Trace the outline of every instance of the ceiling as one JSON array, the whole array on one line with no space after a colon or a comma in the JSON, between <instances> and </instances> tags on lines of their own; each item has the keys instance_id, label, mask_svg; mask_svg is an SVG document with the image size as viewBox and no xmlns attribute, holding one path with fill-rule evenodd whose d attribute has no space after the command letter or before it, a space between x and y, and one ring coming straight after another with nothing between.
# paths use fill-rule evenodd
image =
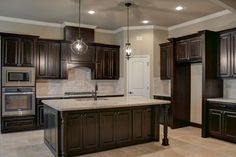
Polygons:
<instances>
[{"instance_id":1,"label":"ceiling","mask_svg":"<svg viewBox=\"0 0 236 157\"><path fill-rule=\"evenodd\" d=\"M130 21L131 25L144 25L140 22L143 20L149 20L151 25L166 26L168 27L211 14L224 10L226 9L212 0L130 0L135 4L131 9L131 16ZM39 21L61 23L68 22L72 22L74 23L78 21L78 7L77 0L1 0L0 11L0 16L5 16L9 17L26 19ZM81 23L85 24L94 25L98 26L100 28L113 30L126 25L126 10L124 6L124 0L82 0L82 12ZM175 7L180 5L185 8L179 12L175 10ZM91 9L96 10L96 14L90 15L86 12Z\"/></svg>"}]
</instances>

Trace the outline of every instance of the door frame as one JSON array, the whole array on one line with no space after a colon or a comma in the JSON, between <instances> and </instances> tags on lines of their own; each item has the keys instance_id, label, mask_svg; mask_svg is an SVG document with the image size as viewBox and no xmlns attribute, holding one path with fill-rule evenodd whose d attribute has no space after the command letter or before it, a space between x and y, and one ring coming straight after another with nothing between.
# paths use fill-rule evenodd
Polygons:
<instances>
[{"instance_id":1,"label":"door frame","mask_svg":"<svg viewBox=\"0 0 236 157\"><path fill-rule=\"evenodd\" d=\"M148 76L147 80L148 90L148 98L150 98L150 89L151 91L150 84L150 55L135 55L130 59L135 58L144 58L148 60L148 66L147 71L148 75L146 76ZM126 60L126 94L128 98L129 96L129 62L130 64L129 60Z\"/></svg>"}]
</instances>

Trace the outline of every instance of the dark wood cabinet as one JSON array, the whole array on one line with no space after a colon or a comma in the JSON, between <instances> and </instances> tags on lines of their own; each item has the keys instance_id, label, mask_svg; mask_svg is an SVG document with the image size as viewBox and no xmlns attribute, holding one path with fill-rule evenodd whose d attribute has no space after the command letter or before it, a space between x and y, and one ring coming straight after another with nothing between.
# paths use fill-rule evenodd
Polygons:
<instances>
[{"instance_id":1,"label":"dark wood cabinet","mask_svg":"<svg viewBox=\"0 0 236 157\"><path fill-rule=\"evenodd\" d=\"M100 139L100 143L101 147L112 147L117 144L127 143L131 142L132 138L132 115L131 110L118 110L120 111L115 111L101 112L100 115Z\"/></svg>"},{"instance_id":2,"label":"dark wood cabinet","mask_svg":"<svg viewBox=\"0 0 236 157\"><path fill-rule=\"evenodd\" d=\"M2 117L1 122L1 132L3 133L19 131L23 131L35 129L35 117L33 116L25 116L21 117Z\"/></svg>"},{"instance_id":3,"label":"dark wood cabinet","mask_svg":"<svg viewBox=\"0 0 236 157\"><path fill-rule=\"evenodd\" d=\"M169 80L171 79L172 61L173 47L171 43L163 43L165 44L160 44L160 60L161 78L163 80Z\"/></svg>"},{"instance_id":4,"label":"dark wood cabinet","mask_svg":"<svg viewBox=\"0 0 236 157\"><path fill-rule=\"evenodd\" d=\"M79 27L75 27L67 26L65 27L64 28L64 40L69 41L74 41L78 39L79 35ZM82 28L81 29L81 37L82 37L84 42L89 43L94 43L94 29Z\"/></svg>"},{"instance_id":5,"label":"dark wood cabinet","mask_svg":"<svg viewBox=\"0 0 236 157\"><path fill-rule=\"evenodd\" d=\"M41 40L37 42L37 78L40 79L59 79L60 77L60 43L57 41Z\"/></svg>"},{"instance_id":6,"label":"dark wood cabinet","mask_svg":"<svg viewBox=\"0 0 236 157\"><path fill-rule=\"evenodd\" d=\"M112 146L116 144L116 111L107 111L105 112L101 112L100 115L100 145L101 147L105 147Z\"/></svg>"},{"instance_id":7,"label":"dark wood cabinet","mask_svg":"<svg viewBox=\"0 0 236 157\"><path fill-rule=\"evenodd\" d=\"M98 115L100 115L96 112L89 112L87 113L70 113L66 115L68 119L67 119L66 124L69 128L66 130L67 142L68 140L67 150L73 153L73 152L82 151L87 151L95 149L99 144L99 119Z\"/></svg>"},{"instance_id":8,"label":"dark wood cabinet","mask_svg":"<svg viewBox=\"0 0 236 157\"><path fill-rule=\"evenodd\" d=\"M220 34L220 44L219 61L219 77L224 78L235 78L236 76L236 30L232 30L234 31L227 31Z\"/></svg>"},{"instance_id":9,"label":"dark wood cabinet","mask_svg":"<svg viewBox=\"0 0 236 157\"><path fill-rule=\"evenodd\" d=\"M133 140L137 141L141 141L146 140L151 138L152 134L152 127L151 122L152 116L152 112L150 108L144 108L146 107L142 108L141 108L133 110L133 128L137 128L134 130L133 131Z\"/></svg>"},{"instance_id":10,"label":"dark wood cabinet","mask_svg":"<svg viewBox=\"0 0 236 157\"><path fill-rule=\"evenodd\" d=\"M188 51L188 41L184 40L182 41L178 41L176 44L176 49L175 47L176 55L176 60L179 61L187 61L189 60Z\"/></svg>"},{"instance_id":11,"label":"dark wood cabinet","mask_svg":"<svg viewBox=\"0 0 236 157\"><path fill-rule=\"evenodd\" d=\"M39 129L43 129L44 127L44 104L40 101L42 100L36 100L37 104L36 102L36 116L37 128Z\"/></svg>"},{"instance_id":12,"label":"dark wood cabinet","mask_svg":"<svg viewBox=\"0 0 236 157\"><path fill-rule=\"evenodd\" d=\"M209 115L209 122L208 120L209 126L209 135L217 138L224 139L231 142L236 142L236 106L235 104L221 103L211 103L210 101L209 106L209 112L208 117Z\"/></svg>"},{"instance_id":13,"label":"dark wood cabinet","mask_svg":"<svg viewBox=\"0 0 236 157\"><path fill-rule=\"evenodd\" d=\"M210 109L209 112L209 132L211 135L220 136L222 135L222 116L223 112L220 110Z\"/></svg>"},{"instance_id":14,"label":"dark wood cabinet","mask_svg":"<svg viewBox=\"0 0 236 157\"><path fill-rule=\"evenodd\" d=\"M202 58L201 45L201 38L199 37L190 37L192 38L177 41L175 47L176 61L179 62L200 62Z\"/></svg>"},{"instance_id":15,"label":"dark wood cabinet","mask_svg":"<svg viewBox=\"0 0 236 157\"><path fill-rule=\"evenodd\" d=\"M119 51L119 46L103 45L101 46L97 45L96 48L95 67L95 68L92 72L92 78L95 79L119 79L119 60L120 56Z\"/></svg>"},{"instance_id":16,"label":"dark wood cabinet","mask_svg":"<svg viewBox=\"0 0 236 157\"><path fill-rule=\"evenodd\" d=\"M2 48L3 60L2 62L3 66L35 66L35 48L37 37L32 36L23 36L11 34L12 35L3 35L2 38Z\"/></svg>"}]
</instances>

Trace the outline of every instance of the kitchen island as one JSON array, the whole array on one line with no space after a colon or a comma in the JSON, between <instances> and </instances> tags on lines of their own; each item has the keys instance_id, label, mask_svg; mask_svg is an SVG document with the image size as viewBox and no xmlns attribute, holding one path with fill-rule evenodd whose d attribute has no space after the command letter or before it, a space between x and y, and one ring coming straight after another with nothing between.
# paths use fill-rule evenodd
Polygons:
<instances>
[{"instance_id":1,"label":"kitchen island","mask_svg":"<svg viewBox=\"0 0 236 157\"><path fill-rule=\"evenodd\" d=\"M164 107L167 114L168 105L171 103L168 101L149 99L132 98L122 97L118 97L116 98L101 98L96 101L92 99L73 99L51 100L46 100L42 102L45 104L44 113L45 120L44 141L45 143L54 155L54 156L61 157L73 156L100 151L152 141L159 141L160 133L160 124L159 120L160 116L160 108ZM164 145L168 145L166 117L165 119L164 128L164 137L162 143Z\"/></svg>"}]
</instances>

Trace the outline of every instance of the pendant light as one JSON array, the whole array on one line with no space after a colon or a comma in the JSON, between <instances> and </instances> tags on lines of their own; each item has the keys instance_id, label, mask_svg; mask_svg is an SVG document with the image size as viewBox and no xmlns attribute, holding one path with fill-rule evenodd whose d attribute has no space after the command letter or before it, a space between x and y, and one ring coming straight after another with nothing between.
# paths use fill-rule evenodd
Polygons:
<instances>
[{"instance_id":1,"label":"pendant light","mask_svg":"<svg viewBox=\"0 0 236 157\"><path fill-rule=\"evenodd\" d=\"M78 39L71 44L71 48L73 53L78 55L85 54L88 49L88 46L87 45L83 40L81 36L81 29L80 25L81 15L81 0L77 0L79 1L79 20L78 18L79 22L79 30Z\"/></svg>"},{"instance_id":2,"label":"pendant light","mask_svg":"<svg viewBox=\"0 0 236 157\"><path fill-rule=\"evenodd\" d=\"M132 57L134 56L134 49L133 49L129 40L129 9L132 4L128 2L126 3L125 4L126 8L127 6L127 41L123 50L124 55L127 60L128 60Z\"/></svg>"}]
</instances>

